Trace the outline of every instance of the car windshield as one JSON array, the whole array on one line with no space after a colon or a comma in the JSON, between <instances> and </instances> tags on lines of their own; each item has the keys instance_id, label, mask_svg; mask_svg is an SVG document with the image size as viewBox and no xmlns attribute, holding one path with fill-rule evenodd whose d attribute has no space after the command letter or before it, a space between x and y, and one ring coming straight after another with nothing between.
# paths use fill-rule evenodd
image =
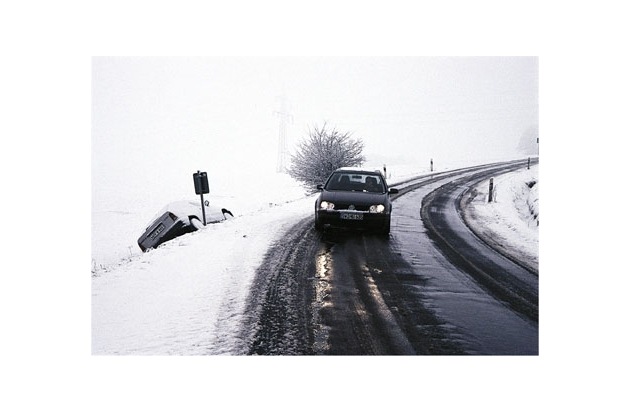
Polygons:
<instances>
[{"instance_id":1,"label":"car windshield","mask_svg":"<svg viewBox=\"0 0 630 412\"><path fill-rule=\"evenodd\" d=\"M383 182L380 175L357 172L343 172L335 172L328 181L326 185L326 190L349 191L360 191L385 193Z\"/></svg>"}]
</instances>

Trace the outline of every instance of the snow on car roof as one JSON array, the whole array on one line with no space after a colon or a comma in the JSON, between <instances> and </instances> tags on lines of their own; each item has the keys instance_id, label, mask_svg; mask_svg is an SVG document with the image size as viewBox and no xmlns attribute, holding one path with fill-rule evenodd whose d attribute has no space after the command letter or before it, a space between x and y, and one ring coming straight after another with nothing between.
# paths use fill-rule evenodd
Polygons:
<instances>
[{"instance_id":1,"label":"snow on car roof","mask_svg":"<svg viewBox=\"0 0 630 412\"><path fill-rule=\"evenodd\" d=\"M157 212L153 217L147 227L150 227L153 222L163 214L170 211L180 218L196 215L201 220L202 218L201 205L200 201L185 200L181 200L169 203ZM225 218L220 208L213 205L205 205L206 219L207 222L214 222L224 220Z\"/></svg>"},{"instance_id":2,"label":"snow on car roof","mask_svg":"<svg viewBox=\"0 0 630 412\"><path fill-rule=\"evenodd\" d=\"M381 173L380 170L370 170L358 167L343 167L335 170L335 172L340 171L344 171L360 173Z\"/></svg>"}]
</instances>

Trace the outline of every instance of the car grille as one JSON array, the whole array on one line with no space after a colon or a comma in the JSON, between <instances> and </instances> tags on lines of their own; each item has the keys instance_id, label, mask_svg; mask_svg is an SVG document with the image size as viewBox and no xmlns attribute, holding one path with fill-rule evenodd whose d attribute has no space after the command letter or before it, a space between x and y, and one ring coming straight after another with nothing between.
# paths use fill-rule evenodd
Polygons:
<instances>
[{"instance_id":1,"label":"car grille","mask_svg":"<svg viewBox=\"0 0 630 412\"><path fill-rule=\"evenodd\" d=\"M351 210L350 205L352 204L346 203L343 203L339 204L335 204L335 209L338 210ZM353 206L352 210L363 211L369 211L369 205L359 205L353 204Z\"/></svg>"}]
</instances>

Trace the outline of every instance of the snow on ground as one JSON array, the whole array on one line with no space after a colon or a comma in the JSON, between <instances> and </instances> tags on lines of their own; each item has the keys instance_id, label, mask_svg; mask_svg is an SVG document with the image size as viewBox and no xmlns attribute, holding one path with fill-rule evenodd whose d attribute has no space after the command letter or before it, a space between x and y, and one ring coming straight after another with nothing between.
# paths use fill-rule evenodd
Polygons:
<instances>
[{"instance_id":1,"label":"snow on ground","mask_svg":"<svg viewBox=\"0 0 630 412\"><path fill-rule=\"evenodd\" d=\"M250 187L240 192L247 195L224 197L236 217L221 223L210 224L198 231L177 238L143 254L134 242L144 230L136 225L125 226L129 219L118 219L119 214L101 214L110 218L100 226L108 229L99 236L101 242L109 236L113 241L104 252L93 251L92 305L92 354L170 354L189 355L233 353L238 346L238 329L250 283L267 249L283 232L310 212L314 198L305 196L303 189L285 175L266 176L264 188ZM94 266L96 258L108 263ZM117 232L128 244L117 240ZM218 197L210 197L212 203Z\"/></svg>"},{"instance_id":2,"label":"snow on ground","mask_svg":"<svg viewBox=\"0 0 630 412\"><path fill-rule=\"evenodd\" d=\"M122 262L138 258L142 253L137 244L137 240L158 213L169 203L179 201L188 201L200 203L200 197L195 195L191 173L191 177L184 182L190 184L180 192L173 195L165 193L130 194L122 188L118 190L108 190L108 196L98 196L98 200L93 200L92 211L92 272L98 273L111 270ZM256 174L256 178L239 176L229 173L230 180L217 182L218 177L210 176L210 194L204 196L204 200L208 200L212 207L226 208L232 212L235 217L255 213L286 202L304 198L304 189L287 175L274 173ZM140 192L143 188L133 188L132 192Z\"/></svg>"},{"instance_id":3,"label":"snow on ground","mask_svg":"<svg viewBox=\"0 0 630 412\"><path fill-rule=\"evenodd\" d=\"M530 266L537 268L539 262L538 187L538 165L534 165L529 169L520 169L515 172L502 175L493 178L493 201L488 203L489 189L489 179L479 183L473 190L474 197L467 207L466 214L470 222L474 224L474 230L506 250L509 254L514 255L526 262L530 262Z\"/></svg>"},{"instance_id":4,"label":"snow on ground","mask_svg":"<svg viewBox=\"0 0 630 412\"><path fill-rule=\"evenodd\" d=\"M290 226L306 215L305 211L310 209L311 199L303 199L246 215L218 224L209 225L198 231L178 238L119 266L114 270L93 277L93 354L170 354L193 355L231 353L239 347L238 332L249 287L267 249Z\"/></svg>"},{"instance_id":5,"label":"snow on ground","mask_svg":"<svg viewBox=\"0 0 630 412\"><path fill-rule=\"evenodd\" d=\"M239 332L247 296L257 268L262 261L268 248L281 238L284 232L301 219L311 216L315 195L306 196L302 188L285 174L266 175L263 186L231 185L240 189L231 194L218 192L208 198L213 204L221 203L234 212L235 218L216 224L211 224L200 230L180 237L146 253L141 253L135 242L151 218L163 205L142 205L133 210L93 205L92 303L92 353L96 355L195 355L243 353L245 343L240 341ZM524 244L519 231L525 231L529 236L538 235L531 224L523 223L522 206L525 193L511 188L530 178L534 170L527 173L517 173L497 179L497 203L475 205L478 225L502 225L512 228L505 236L517 244ZM388 169L390 183L427 172L414 170L411 166ZM519 202L507 202L508 198L517 198ZM533 198L529 202L537 205L537 199Z\"/></svg>"}]
</instances>

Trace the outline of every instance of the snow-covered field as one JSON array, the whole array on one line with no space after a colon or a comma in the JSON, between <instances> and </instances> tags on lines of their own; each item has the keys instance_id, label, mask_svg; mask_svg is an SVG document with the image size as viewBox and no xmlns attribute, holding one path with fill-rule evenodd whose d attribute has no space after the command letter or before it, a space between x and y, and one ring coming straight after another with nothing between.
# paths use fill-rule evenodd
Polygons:
<instances>
[{"instance_id":1,"label":"snow-covered field","mask_svg":"<svg viewBox=\"0 0 630 412\"><path fill-rule=\"evenodd\" d=\"M121 213L98 209L93 211L92 324L92 353L98 355L118 354L187 355L243 354L244 345L238 338L245 303L256 269L261 262L268 247L281 238L283 233L298 221L312 214L314 195L306 196L302 188L284 174L267 176L265 188L258 191L253 187L232 196L220 193L210 197L211 202L225 201L236 217L221 223L209 225L199 231L182 236L146 253L141 253L135 242L148 221L140 225L133 221L143 214L152 216L156 210ZM531 181L536 168L524 173L519 172L497 179L497 203L475 205L478 226L505 226L513 229L503 235L516 247L537 248L537 226L527 222L529 218L524 212L529 197L537 193L516 190L526 181ZM427 172L402 168L392 168L391 182ZM531 198L528 202L537 204L537 199Z\"/></svg>"}]
</instances>

